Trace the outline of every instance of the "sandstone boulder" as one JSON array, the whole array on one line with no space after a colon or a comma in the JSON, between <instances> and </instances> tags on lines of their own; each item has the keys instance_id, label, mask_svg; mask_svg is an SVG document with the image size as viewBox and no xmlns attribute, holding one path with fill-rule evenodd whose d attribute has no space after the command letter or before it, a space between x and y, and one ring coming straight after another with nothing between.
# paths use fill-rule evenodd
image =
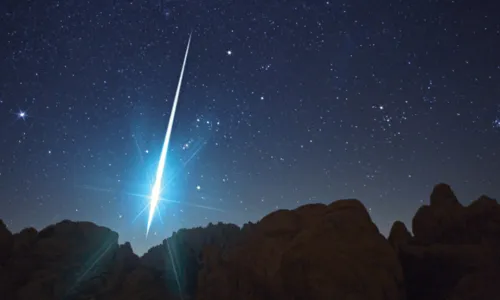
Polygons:
<instances>
[{"instance_id":1,"label":"sandstone boulder","mask_svg":"<svg viewBox=\"0 0 500 300\"><path fill-rule=\"evenodd\" d=\"M463 277L453 289L451 293L450 300L464 300L487 299L498 299L500 294L500 275L498 269L491 269L489 270L485 270L469 274Z\"/></svg>"},{"instance_id":2,"label":"sandstone boulder","mask_svg":"<svg viewBox=\"0 0 500 300\"><path fill-rule=\"evenodd\" d=\"M93 293L96 287L102 288L101 273L108 271L108 265L117 246L118 235L107 228L97 226L88 222L76 222L64 221L48 227L39 232L32 228L25 229L13 236L13 243L12 252L5 264L4 268L8 271L10 275L6 278L10 290L8 294L15 294L18 300L31 299L73 299L75 294L81 295L87 293Z\"/></svg>"},{"instance_id":3,"label":"sandstone boulder","mask_svg":"<svg viewBox=\"0 0 500 300\"><path fill-rule=\"evenodd\" d=\"M399 221L395 221L392 226L389 235L388 240L393 246L393 247L397 248L401 245L403 245L407 244L411 241L412 237L412 236L406 227L406 226L403 222Z\"/></svg>"},{"instance_id":4,"label":"sandstone boulder","mask_svg":"<svg viewBox=\"0 0 500 300\"><path fill-rule=\"evenodd\" d=\"M420 208L415 215L412 221L412 230L416 241L426 244L430 244L439 242L450 243L460 243L463 237L460 234L464 227L463 216L465 212L464 208L458 201L450 187L445 184L439 184L435 186L431 195L431 203L429 206L425 205Z\"/></svg>"},{"instance_id":5,"label":"sandstone boulder","mask_svg":"<svg viewBox=\"0 0 500 300\"><path fill-rule=\"evenodd\" d=\"M482 283L477 278L489 274L491 278L500 278L500 205L493 199L483 196L465 208L460 204L449 186L444 184L438 184L431 195L430 205L425 205L420 208L413 219L413 226L414 238L404 245L399 245L399 256L403 269L409 299L423 300L454 299L491 299L497 295L487 279ZM487 295L491 296L485 298L481 295Z\"/></svg>"},{"instance_id":6,"label":"sandstone boulder","mask_svg":"<svg viewBox=\"0 0 500 300\"><path fill-rule=\"evenodd\" d=\"M204 266L200 273L198 299L247 299L404 299L402 271L394 251L372 222L364 206L358 200L341 200L328 205L307 205L291 211L283 210L275 212L263 218L255 227L243 243L227 251L221 251L217 249L206 249L203 262Z\"/></svg>"},{"instance_id":7,"label":"sandstone boulder","mask_svg":"<svg viewBox=\"0 0 500 300\"><path fill-rule=\"evenodd\" d=\"M108 229L91 223L64 221L47 227L39 232L33 228L27 228L16 234L10 234L4 223L0 221L0 299L16 300L33 299L98 300L167 299L171 300L280 299L315 299L454 300L497 299L500 292L500 205L492 198L482 196L468 206L462 206L448 185L440 184L433 189L429 205L422 206L413 219L413 237L402 222L394 222L388 240L380 234L363 205L358 200L341 200L328 204L310 204L291 210L281 210L271 213L255 224L249 223L240 228L230 224L210 224L206 227L180 230L140 258L134 254L130 243L118 246L118 234Z\"/></svg>"}]
</instances>

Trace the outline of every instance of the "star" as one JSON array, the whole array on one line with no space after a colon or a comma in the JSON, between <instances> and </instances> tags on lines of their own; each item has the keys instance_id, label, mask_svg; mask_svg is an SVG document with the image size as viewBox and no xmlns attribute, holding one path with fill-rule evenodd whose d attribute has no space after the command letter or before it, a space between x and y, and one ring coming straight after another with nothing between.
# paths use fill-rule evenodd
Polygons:
<instances>
[{"instance_id":1,"label":"star","mask_svg":"<svg viewBox=\"0 0 500 300\"><path fill-rule=\"evenodd\" d=\"M496 119L493 121L493 128L500 129L500 117Z\"/></svg>"},{"instance_id":2,"label":"star","mask_svg":"<svg viewBox=\"0 0 500 300\"><path fill-rule=\"evenodd\" d=\"M500 79L500 57L488 49L500 48L500 39L489 39L489 47L467 47L478 39L499 35L494 11L483 11L480 2L469 5L482 14L468 14L459 9L449 11L434 3L413 12L427 15L416 31L404 15L394 24L382 18L361 18L366 14L393 15L391 5L367 6L357 2L344 5L328 0L315 4L267 10L264 17L259 9L267 1L256 0L256 5L234 2L229 22L217 22L227 18L228 8L221 2L199 12L194 0L189 6L176 5L184 1L115 1L115 11L155 10L156 15L103 13L100 5L87 5L80 16L93 22L75 23L74 9L67 0L32 11L25 5L11 6L4 27L8 29L9 53L4 60L0 104L0 182L1 193L0 214L14 233L33 223L38 227L73 218L110 226L124 241L131 240L139 256L183 227L205 226L210 222L245 222L262 218L276 208L291 209L306 202L328 202L345 197L358 197L372 212L381 232L388 233L387 220L400 219L407 223L421 197L401 200L400 195L430 194L434 181L444 181L459 189L462 183L467 185L467 200L487 191L494 197L500 194L499 162L500 136L500 100L493 81ZM146 229L147 213L140 213L150 198L150 188L168 126L189 31L193 29L193 54L190 54L165 164L164 199L158 209L158 221L146 242L142 233ZM53 30L50 23L38 21L36 30L25 30L19 16L42 18L48 13L62 30ZM428 40L425 32L433 32L432 41L440 51L419 47ZM460 139L475 142L465 157L460 150ZM161 226L160 218L176 216L172 226ZM330 29L340 24L330 15L338 13L343 25L333 35ZM315 18L294 18L296 14L319 11ZM233 215L205 208L209 206L239 212ZM199 28L178 25L189 23L196 14ZM457 26L455 20L465 19L470 26ZM452 59L441 59L441 53L453 53ZM148 38L143 35L144 24L148 24ZM34 56L32 45L40 42ZM396 209L385 209L403 201ZM63 56L53 49L65 49ZM435 173L432 164L440 164Z\"/></svg>"},{"instance_id":3,"label":"star","mask_svg":"<svg viewBox=\"0 0 500 300\"><path fill-rule=\"evenodd\" d=\"M19 118L24 119L28 116L27 115L25 111L19 111L17 115L18 117Z\"/></svg>"}]
</instances>

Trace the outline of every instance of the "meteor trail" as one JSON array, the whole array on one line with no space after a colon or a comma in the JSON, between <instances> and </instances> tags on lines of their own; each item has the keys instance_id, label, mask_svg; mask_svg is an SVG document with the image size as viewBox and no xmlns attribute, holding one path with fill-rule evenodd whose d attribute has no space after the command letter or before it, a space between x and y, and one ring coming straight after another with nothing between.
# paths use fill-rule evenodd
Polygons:
<instances>
[{"instance_id":1,"label":"meteor trail","mask_svg":"<svg viewBox=\"0 0 500 300\"><path fill-rule=\"evenodd\" d=\"M173 104L163 145L157 169L155 181L152 190L150 201L149 214L146 235L147 237L157 205L160 198L162 179L166 162L169 144L171 133L176 111L177 106L185 68L189 50L191 39L192 34L190 34L187 45L183 63L175 96Z\"/></svg>"}]
</instances>

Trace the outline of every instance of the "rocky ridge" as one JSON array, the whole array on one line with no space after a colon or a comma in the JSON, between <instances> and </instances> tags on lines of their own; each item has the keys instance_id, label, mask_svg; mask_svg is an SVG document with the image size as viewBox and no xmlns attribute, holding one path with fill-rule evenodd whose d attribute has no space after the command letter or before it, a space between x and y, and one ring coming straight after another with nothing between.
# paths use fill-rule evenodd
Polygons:
<instances>
[{"instance_id":1,"label":"rocky ridge","mask_svg":"<svg viewBox=\"0 0 500 300\"><path fill-rule=\"evenodd\" d=\"M421 206L412 220L412 233L399 221L395 222L387 239L379 231L361 202L352 199L335 201L328 205L320 204L305 205L293 210L279 210L271 213L255 224L249 223L241 228L231 224L211 224L204 228L182 229L140 257L134 254L129 242L119 246L117 233L89 222L63 221L39 231L29 227L13 235L0 220L0 299L12 300L53 299L81 300L178 299L217 300L314 299L433 300L500 299L500 205L494 200L484 195L467 206L461 205L450 187L445 184L437 184L432 192L429 205Z\"/></svg>"}]
</instances>

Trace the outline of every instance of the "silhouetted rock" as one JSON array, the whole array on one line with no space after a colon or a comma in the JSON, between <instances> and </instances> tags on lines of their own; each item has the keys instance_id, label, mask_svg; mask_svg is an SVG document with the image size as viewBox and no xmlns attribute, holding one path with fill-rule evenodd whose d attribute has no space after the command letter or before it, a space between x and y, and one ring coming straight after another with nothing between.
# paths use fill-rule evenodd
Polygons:
<instances>
[{"instance_id":1,"label":"silhouetted rock","mask_svg":"<svg viewBox=\"0 0 500 300\"><path fill-rule=\"evenodd\" d=\"M499 249L500 247L500 206L497 201L486 196L481 196L480 198L474 201L466 208L465 229L463 233L464 242L469 243L480 243L486 246L487 245Z\"/></svg>"},{"instance_id":2,"label":"silhouetted rock","mask_svg":"<svg viewBox=\"0 0 500 300\"><path fill-rule=\"evenodd\" d=\"M13 242L13 238L12 233L8 230L6 225L5 224L1 219L0 222L0 265L2 265L8 257L10 254L12 247Z\"/></svg>"},{"instance_id":3,"label":"silhouetted rock","mask_svg":"<svg viewBox=\"0 0 500 300\"><path fill-rule=\"evenodd\" d=\"M13 236L13 250L3 266L9 273L7 281L11 290L5 293L17 299L73 299L74 294L81 295L89 292L81 289L89 286L85 284L91 281L99 274L108 267L106 265L117 246L118 235L110 230L87 222L76 222L65 221L52 225L39 232L32 228L25 229Z\"/></svg>"},{"instance_id":4,"label":"silhouetted rock","mask_svg":"<svg viewBox=\"0 0 500 300\"><path fill-rule=\"evenodd\" d=\"M31 248L35 242L37 238L37 230L31 227L30 228L26 228L21 231L20 233L14 234L13 238L14 238L12 249L12 253L18 253L22 252L31 251Z\"/></svg>"},{"instance_id":5,"label":"silhouetted rock","mask_svg":"<svg viewBox=\"0 0 500 300\"><path fill-rule=\"evenodd\" d=\"M431 196L431 206L425 205L419 208L412 221L412 228L415 238L418 242L426 244L438 243L460 243L463 237L460 235L465 225L463 221L464 207L459 203L450 187L445 184L439 184L435 186Z\"/></svg>"},{"instance_id":6,"label":"silhouetted rock","mask_svg":"<svg viewBox=\"0 0 500 300\"><path fill-rule=\"evenodd\" d=\"M153 247L141 257L141 265L158 273L165 281L170 288L169 292L172 296L181 297L194 297L197 287L198 273L201 267L201 257L203 248L207 246L214 246L220 249L224 249L239 241L241 230L237 225L219 223L216 225L210 224L204 228L182 229L176 232L169 238L164 240L161 245Z\"/></svg>"},{"instance_id":7,"label":"silhouetted rock","mask_svg":"<svg viewBox=\"0 0 500 300\"><path fill-rule=\"evenodd\" d=\"M463 277L453 289L451 293L450 300L464 300L487 299L500 299L500 275L497 268L496 270L482 271L469 274Z\"/></svg>"},{"instance_id":8,"label":"silhouetted rock","mask_svg":"<svg viewBox=\"0 0 500 300\"><path fill-rule=\"evenodd\" d=\"M293 210L280 210L270 213L255 224L249 223L240 228L231 224L210 224L204 228L182 229L140 257L134 254L130 243L118 245L118 233L91 223L65 221L49 226L39 232L31 227L13 235L0 220L0 299L13 300L52 299L81 300L189 299L193 300L312 299L457 300L500 299L500 205L495 200L483 195L466 207L462 206L449 186L445 184L437 184L430 197L430 205L424 205L417 212L412 221L413 237L402 222L395 221L387 240L381 235L362 203L356 200L339 200L328 205L320 204L305 205Z\"/></svg>"},{"instance_id":9,"label":"silhouetted rock","mask_svg":"<svg viewBox=\"0 0 500 300\"><path fill-rule=\"evenodd\" d=\"M411 240L412 236L406 227L406 226L403 222L399 221L395 221L392 226L390 232L388 239L388 240L393 246L393 247L397 248L402 245L408 244Z\"/></svg>"},{"instance_id":10,"label":"silhouetted rock","mask_svg":"<svg viewBox=\"0 0 500 300\"><path fill-rule=\"evenodd\" d=\"M500 294L496 294L497 288L493 285L488 285L488 280L480 284L477 278L488 274L493 278L500 278L500 205L493 199L483 196L466 207L461 206L450 187L444 184L440 184L435 187L431 197L431 205L425 205L420 208L413 219L413 227L414 237L405 245L399 247L399 256L404 272L409 299L427 300L440 299L491 299L500 298ZM490 295L485 297L478 295Z\"/></svg>"},{"instance_id":11,"label":"silhouetted rock","mask_svg":"<svg viewBox=\"0 0 500 300\"><path fill-rule=\"evenodd\" d=\"M291 211L282 210L271 213L256 224L255 229L245 239L243 243L223 253L215 249L207 249L204 256L204 267L200 273L198 299L333 299L400 299L404 298L402 271L394 251L372 222L364 206L358 200L341 200L328 205L307 205Z\"/></svg>"},{"instance_id":12,"label":"silhouetted rock","mask_svg":"<svg viewBox=\"0 0 500 300\"><path fill-rule=\"evenodd\" d=\"M171 299L175 299L169 296L169 292L173 287L168 285L164 280L160 272L151 270L151 269L145 267L139 266L125 276L121 289L117 289L114 294L104 299L119 300L148 299L151 300Z\"/></svg>"},{"instance_id":13,"label":"silhouetted rock","mask_svg":"<svg viewBox=\"0 0 500 300\"><path fill-rule=\"evenodd\" d=\"M444 183L440 183L435 186L431 194L430 199L430 205L433 207L441 207L445 209L452 207L462 207L450 186Z\"/></svg>"},{"instance_id":14,"label":"silhouetted rock","mask_svg":"<svg viewBox=\"0 0 500 300\"><path fill-rule=\"evenodd\" d=\"M8 299L13 297L11 289L9 285L9 271L4 266L10 255L13 243L13 236L11 232L7 228L4 222L0 219L0 299Z\"/></svg>"}]
</instances>

